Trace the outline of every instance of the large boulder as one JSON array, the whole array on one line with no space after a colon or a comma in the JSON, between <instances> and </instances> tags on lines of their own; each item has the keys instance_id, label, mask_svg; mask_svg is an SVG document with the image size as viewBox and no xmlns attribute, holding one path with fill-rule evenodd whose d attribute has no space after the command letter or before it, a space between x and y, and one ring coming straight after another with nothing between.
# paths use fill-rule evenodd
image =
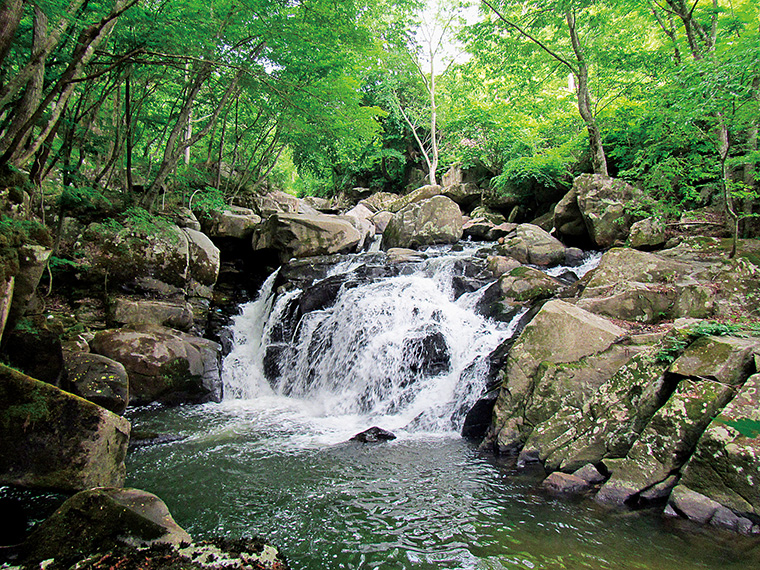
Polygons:
<instances>
[{"instance_id":1,"label":"large boulder","mask_svg":"<svg viewBox=\"0 0 760 570\"><path fill-rule=\"evenodd\" d=\"M221 210L214 210L210 212L203 217L203 229L208 236L214 238L226 238L249 239L255 228L263 220L251 209L235 206L231 206Z\"/></svg>"},{"instance_id":2,"label":"large boulder","mask_svg":"<svg viewBox=\"0 0 760 570\"><path fill-rule=\"evenodd\" d=\"M701 437L691 458L683 470L683 475L670 500L671 507L681 515L701 523L707 522L740 531L747 532L753 525L747 521L757 522L760 517L760 492L754 478L760 470L760 374L755 374L746 381L732 401L715 417ZM710 506L706 514L700 514L699 504Z\"/></svg>"},{"instance_id":3,"label":"large boulder","mask_svg":"<svg viewBox=\"0 0 760 570\"><path fill-rule=\"evenodd\" d=\"M396 199L393 203L386 205L389 212L396 213L412 204L424 201L436 196L440 195L442 191L442 187L438 185L427 185L417 188L408 194Z\"/></svg>"},{"instance_id":4,"label":"large boulder","mask_svg":"<svg viewBox=\"0 0 760 570\"><path fill-rule=\"evenodd\" d=\"M510 351L498 398L494 410L493 422L485 441L486 445L491 444L501 452L514 452L520 449L532 431L533 426L551 417L564 403L573 402L577 408L587 399L630 358L622 346L614 342L625 332L613 323L562 301L554 300L546 303L531 322L525 328Z\"/></svg>"},{"instance_id":5,"label":"large boulder","mask_svg":"<svg viewBox=\"0 0 760 570\"><path fill-rule=\"evenodd\" d=\"M505 237L503 245L499 245L499 250L502 254L510 256L523 263L545 266L557 265L565 262L565 246L555 238L539 227L531 224L519 224L513 233Z\"/></svg>"},{"instance_id":6,"label":"large boulder","mask_svg":"<svg viewBox=\"0 0 760 570\"><path fill-rule=\"evenodd\" d=\"M67 374L66 387L69 391L87 400L97 404L117 414L123 414L129 403L129 378L124 366L120 363L100 355L83 352L73 352L65 351L65 362Z\"/></svg>"},{"instance_id":7,"label":"large boulder","mask_svg":"<svg viewBox=\"0 0 760 570\"><path fill-rule=\"evenodd\" d=\"M53 559L62 567L66 567L92 554L101 553L123 546L144 547L156 544L167 544L177 547L191 543L192 539L173 519L165 503L155 495L137 489L105 487L79 492L65 502L56 512L37 527L21 547L22 558L27 563Z\"/></svg>"},{"instance_id":8,"label":"large boulder","mask_svg":"<svg viewBox=\"0 0 760 570\"><path fill-rule=\"evenodd\" d=\"M369 246L376 233L376 227L372 220L373 216L373 212L366 206L362 204L358 204L344 214L342 218L346 219L360 232L361 239L356 249L363 249Z\"/></svg>"},{"instance_id":9,"label":"large boulder","mask_svg":"<svg viewBox=\"0 0 760 570\"><path fill-rule=\"evenodd\" d=\"M109 300L109 316L112 323L120 326L159 325L186 331L193 325L193 312L190 304L183 301L174 301L152 300L136 297L114 297Z\"/></svg>"},{"instance_id":10,"label":"large boulder","mask_svg":"<svg viewBox=\"0 0 760 570\"><path fill-rule=\"evenodd\" d=\"M577 193L578 206L581 212L590 238L595 247L602 248L609 248L618 241L623 241L627 238L631 224L635 221L629 212L631 203L638 197L639 193L634 187L624 181L599 175L583 174L576 178L574 182L574 188Z\"/></svg>"},{"instance_id":11,"label":"large boulder","mask_svg":"<svg viewBox=\"0 0 760 570\"><path fill-rule=\"evenodd\" d=\"M448 185L444 185L442 192L443 195L449 198L459 205L463 210L468 211L481 200L483 192L476 183L464 183L461 182Z\"/></svg>"},{"instance_id":12,"label":"large boulder","mask_svg":"<svg viewBox=\"0 0 760 570\"><path fill-rule=\"evenodd\" d=\"M598 464L604 459L625 457L633 444L669 393L670 387L664 376L668 364L657 360L656 355L663 345L659 343L648 344L645 339L635 339L640 345L629 345L631 353L638 352L580 405L566 403L553 415L537 425L528 438L520 456L521 461L541 461L546 469L572 472L587 464Z\"/></svg>"},{"instance_id":13,"label":"large boulder","mask_svg":"<svg viewBox=\"0 0 760 570\"><path fill-rule=\"evenodd\" d=\"M125 460L130 432L130 423L125 419L95 404L43 382L31 378L0 364L0 484L74 491L101 486L122 486L125 478Z\"/></svg>"},{"instance_id":14,"label":"large boulder","mask_svg":"<svg viewBox=\"0 0 760 570\"><path fill-rule=\"evenodd\" d=\"M572 188L554 208L554 225L560 235L579 243L587 243L593 247L602 249L610 247L619 241L624 241L628 236L631 224L635 221L629 212L631 204L637 199L639 193L635 188L623 181L596 174L583 174L576 178Z\"/></svg>"},{"instance_id":15,"label":"large boulder","mask_svg":"<svg viewBox=\"0 0 760 570\"><path fill-rule=\"evenodd\" d=\"M123 364L129 375L130 401L136 405L144 405L154 401L162 401L166 403L220 401L222 393L220 374L220 346L212 341L163 327L146 325L138 327L102 331L95 335L90 344L93 351Z\"/></svg>"},{"instance_id":16,"label":"large boulder","mask_svg":"<svg viewBox=\"0 0 760 570\"><path fill-rule=\"evenodd\" d=\"M359 204L363 205L368 208L374 213L378 213L384 211L389 211L389 208L399 199L399 195L387 192L377 192L366 198L360 201Z\"/></svg>"},{"instance_id":17,"label":"large boulder","mask_svg":"<svg viewBox=\"0 0 760 570\"><path fill-rule=\"evenodd\" d=\"M255 208L260 216L265 219L274 214L279 214L283 213L292 214L301 213L301 211L306 204L296 197L281 191L275 191L259 196L253 198Z\"/></svg>"},{"instance_id":18,"label":"large boulder","mask_svg":"<svg viewBox=\"0 0 760 570\"><path fill-rule=\"evenodd\" d=\"M654 323L665 319L726 317L752 310L753 292L760 288L760 268L752 262L757 259L751 248L755 240L747 240L739 248L747 253L730 260L719 241L707 238L696 242L685 242L673 249L652 253L626 248L615 248L605 253L584 290L578 303L584 309L614 318L649 323Z\"/></svg>"},{"instance_id":19,"label":"large boulder","mask_svg":"<svg viewBox=\"0 0 760 570\"><path fill-rule=\"evenodd\" d=\"M183 229L188 241L189 257L189 275L190 279L207 286L213 286L216 282L218 277L220 266L220 251L214 244L209 237L202 232L187 228Z\"/></svg>"},{"instance_id":20,"label":"large boulder","mask_svg":"<svg viewBox=\"0 0 760 570\"><path fill-rule=\"evenodd\" d=\"M436 244L456 243L462 236L463 219L460 209L453 201L443 196L435 196L426 200L411 203L397 212L389 222L383 234L383 248L416 248Z\"/></svg>"},{"instance_id":21,"label":"large boulder","mask_svg":"<svg viewBox=\"0 0 760 570\"><path fill-rule=\"evenodd\" d=\"M560 282L537 269L525 266L518 266L501 276L498 281L502 298L508 299L520 302L528 302L551 297L563 287Z\"/></svg>"},{"instance_id":22,"label":"large boulder","mask_svg":"<svg viewBox=\"0 0 760 570\"><path fill-rule=\"evenodd\" d=\"M272 250L278 252L281 261L285 262L294 257L298 258L349 252L355 251L362 240L362 235L350 221L334 216L320 214L316 215L294 214L274 214L254 232L252 239L253 251Z\"/></svg>"}]
</instances>

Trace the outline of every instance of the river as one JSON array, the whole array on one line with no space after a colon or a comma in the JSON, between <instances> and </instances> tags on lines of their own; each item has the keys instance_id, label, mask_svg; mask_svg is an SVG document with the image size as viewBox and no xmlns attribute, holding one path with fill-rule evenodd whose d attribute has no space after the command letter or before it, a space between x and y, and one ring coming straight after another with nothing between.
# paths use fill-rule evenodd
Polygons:
<instances>
[{"instance_id":1,"label":"river","mask_svg":"<svg viewBox=\"0 0 760 570\"><path fill-rule=\"evenodd\" d=\"M243 306L233 326L234 344L225 361L225 400L219 404L168 408L154 406L130 411L134 432L169 434L172 442L135 448L128 457L128 485L151 491L165 500L178 523L197 538L261 535L280 547L295 570L380 568L397 569L725 569L759 567L756 543L738 536L690 528L654 513L608 511L589 501L555 499L540 492L541 472L517 470L512 462L478 451L476 444L459 436L465 413L482 394L487 382L489 354L513 334L520 315L500 321L479 315L475 308L485 288L474 279L462 290L461 279L470 271L462 263L476 254L474 249L455 252L440 248L430 251L426 260L407 264L379 277L359 256L346 259L323 276L341 283L332 302L305 312L300 290L291 288L275 293L276 275L267 281L258 300ZM366 445L347 439L374 424L395 431L397 440ZM370 279L353 279L361 272Z\"/></svg>"}]
</instances>

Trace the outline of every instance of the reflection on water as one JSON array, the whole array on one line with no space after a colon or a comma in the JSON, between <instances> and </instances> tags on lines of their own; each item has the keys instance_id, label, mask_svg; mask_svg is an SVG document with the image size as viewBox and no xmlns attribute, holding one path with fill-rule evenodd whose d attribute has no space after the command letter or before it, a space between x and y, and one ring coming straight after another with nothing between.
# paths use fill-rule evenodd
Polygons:
<instances>
[{"instance_id":1,"label":"reflection on water","mask_svg":"<svg viewBox=\"0 0 760 570\"><path fill-rule=\"evenodd\" d=\"M731 534L685 532L658 515L609 512L589 502L574 502L546 497L537 490L539 474L521 473L478 453L474 446L453 434L398 433L398 440L377 445L342 443L354 433L368 427L360 417L311 415L307 403L277 398L174 409L156 408L131 412L135 432L161 432L185 437L182 441L133 450L128 459L128 484L154 492L165 500L178 523L198 539L216 535L263 535L282 548L295 570L376 568L411 569L703 569L747 569L760 567L760 556L754 542Z\"/></svg>"}]
</instances>

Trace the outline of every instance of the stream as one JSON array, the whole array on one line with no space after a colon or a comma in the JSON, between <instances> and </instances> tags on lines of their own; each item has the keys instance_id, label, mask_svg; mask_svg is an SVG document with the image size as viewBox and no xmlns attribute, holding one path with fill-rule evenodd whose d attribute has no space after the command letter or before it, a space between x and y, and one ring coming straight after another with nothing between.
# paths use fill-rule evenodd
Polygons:
<instances>
[{"instance_id":1,"label":"stream","mask_svg":"<svg viewBox=\"0 0 760 570\"><path fill-rule=\"evenodd\" d=\"M460 251L434 247L420 260L390 264L382 253L342 258L319 275L300 281L273 274L262 287L258 299L243 306L232 327L233 345L224 362L225 399L222 403L172 408L153 406L129 411L134 432L169 434L170 443L135 448L128 454L128 485L154 492L166 502L176 521L196 539L261 535L282 549L294 570L379 568L398 569L677 569L758 567L760 556L753 541L713 530L703 532L653 513L609 511L589 501L554 499L538 490L543 473L516 469L512 461L479 452L475 443L459 436L466 415L492 380L491 354L516 332L522 311L500 321L478 313L479 302L490 284L483 276L484 259L475 246L467 245ZM375 424L399 436L392 441L369 445L347 440ZM582 274L599 261L594 255L575 273Z\"/></svg>"}]
</instances>

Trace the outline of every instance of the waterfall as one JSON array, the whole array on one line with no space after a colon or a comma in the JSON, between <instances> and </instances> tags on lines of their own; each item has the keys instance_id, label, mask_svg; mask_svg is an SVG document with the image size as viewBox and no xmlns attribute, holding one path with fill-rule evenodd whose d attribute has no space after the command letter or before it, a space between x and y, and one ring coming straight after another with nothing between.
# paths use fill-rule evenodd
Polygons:
<instances>
[{"instance_id":1,"label":"waterfall","mask_svg":"<svg viewBox=\"0 0 760 570\"><path fill-rule=\"evenodd\" d=\"M361 272L374 275L380 270L368 271L359 256L337 263L320 284L343 280L329 306L303 312L305 292L299 289L275 293L276 273L268 278L256 300L244 306L233 324L234 345L224 362L226 398L247 399L274 395L307 402L312 413L323 416L361 416L393 429L403 428L421 431L448 431L461 429L466 413L483 394L490 366L489 355L513 333L517 318L512 323L496 322L474 312L487 282L477 282L468 292L456 294L467 268L463 264L471 258L472 251L453 253L431 250L427 261L407 264L382 277L360 277Z\"/></svg>"}]
</instances>

